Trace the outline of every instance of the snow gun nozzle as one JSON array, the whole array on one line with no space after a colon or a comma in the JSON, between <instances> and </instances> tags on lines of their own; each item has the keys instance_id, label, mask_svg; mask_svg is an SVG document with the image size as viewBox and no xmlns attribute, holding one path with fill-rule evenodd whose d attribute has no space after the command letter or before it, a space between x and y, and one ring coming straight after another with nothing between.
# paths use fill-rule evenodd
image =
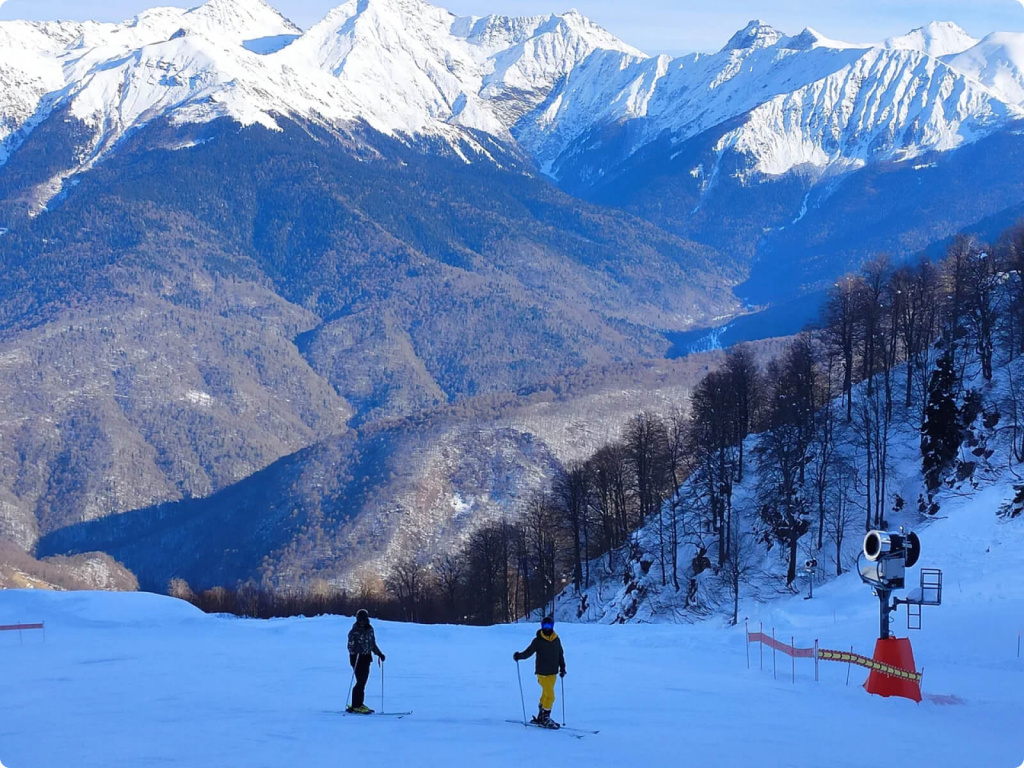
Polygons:
<instances>
[{"instance_id":1,"label":"snow gun nozzle","mask_svg":"<svg viewBox=\"0 0 1024 768\"><path fill-rule=\"evenodd\" d=\"M860 571L861 579L873 586L891 589L900 589L904 587L905 569L916 565L921 553L921 543L916 533L904 533L902 529L898 532L891 532L875 530L869 531L864 538L862 550L867 563L861 564Z\"/></svg>"}]
</instances>

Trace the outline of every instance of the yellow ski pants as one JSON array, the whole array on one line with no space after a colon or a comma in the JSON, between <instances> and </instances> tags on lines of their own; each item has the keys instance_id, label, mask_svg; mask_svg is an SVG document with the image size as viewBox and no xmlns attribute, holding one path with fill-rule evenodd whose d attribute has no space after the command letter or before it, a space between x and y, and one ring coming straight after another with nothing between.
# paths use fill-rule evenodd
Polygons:
<instances>
[{"instance_id":1,"label":"yellow ski pants","mask_svg":"<svg viewBox=\"0 0 1024 768\"><path fill-rule=\"evenodd\" d=\"M556 698L555 691L555 687L557 675L537 675L537 679L542 689L542 691L539 703L541 708L548 710L552 709Z\"/></svg>"}]
</instances>

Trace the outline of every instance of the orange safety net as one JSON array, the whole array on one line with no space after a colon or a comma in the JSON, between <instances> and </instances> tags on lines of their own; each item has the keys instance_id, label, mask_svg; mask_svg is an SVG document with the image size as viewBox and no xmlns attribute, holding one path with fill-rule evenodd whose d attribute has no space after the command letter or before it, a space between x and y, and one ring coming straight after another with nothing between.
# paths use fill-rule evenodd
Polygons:
<instances>
[{"instance_id":1,"label":"orange safety net","mask_svg":"<svg viewBox=\"0 0 1024 768\"><path fill-rule=\"evenodd\" d=\"M795 658L814 658L814 648L797 648L794 646L777 640L761 632L752 632L748 634L748 642L759 642Z\"/></svg>"}]
</instances>

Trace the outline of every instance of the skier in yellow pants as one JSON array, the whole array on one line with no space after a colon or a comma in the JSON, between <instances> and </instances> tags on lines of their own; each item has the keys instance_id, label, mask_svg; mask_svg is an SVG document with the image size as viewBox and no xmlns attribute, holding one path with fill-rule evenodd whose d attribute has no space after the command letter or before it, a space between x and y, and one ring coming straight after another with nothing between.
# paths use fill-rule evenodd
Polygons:
<instances>
[{"instance_id":1,"label":"skier in yellow pants","mask_svg":"<svg viewBox=\"0 0 1024 768\"><path fill-rule=\"evenodd\" d=\"M530 657L536 654L535 671L541 690L538 714L530 721L537 725L549 728L559 728L558 723L551 719L550 715L556 698L555 691L555 683L558 676L564 677L566 673L564 654L560 638L554 631L554 618L549 616L542 620L540 629L526 651L514 653L513 657L516 662Z\"/></svg>"}]
</instances>

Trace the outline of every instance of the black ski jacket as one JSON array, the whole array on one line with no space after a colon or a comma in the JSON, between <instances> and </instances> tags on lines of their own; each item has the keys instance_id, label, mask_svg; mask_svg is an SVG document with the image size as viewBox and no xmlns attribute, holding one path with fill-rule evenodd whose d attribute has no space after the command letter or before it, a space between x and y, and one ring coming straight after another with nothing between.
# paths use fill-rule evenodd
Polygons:
<instances>
[{"instance_id":1,"label":"black ski jacket","mask_svg":"<svg viewBox=\"0 0 1024 768\"><path fill-rule=\"evenodd\" d=\"M543 676L555 675L566 670L563 648L560 639L553 631L550 637L546 637L542 631L538 631L536 636L526 650L519 654L521 659L526 659L536 654L535 669L535 674Z\"/></svg>"},{"instance_id":2,"label":"black ski jacket","mask_svg":"<svg viewBox=\"0 0 1024 768\"><path fill-rule=\"evenodd\" d=\"M381 656L382 654L375 641L375 634L372 627L368 622L365 626L355 623L349 633L347 647L351 656L375 654Z\"/></svg>"}]
</instances>

